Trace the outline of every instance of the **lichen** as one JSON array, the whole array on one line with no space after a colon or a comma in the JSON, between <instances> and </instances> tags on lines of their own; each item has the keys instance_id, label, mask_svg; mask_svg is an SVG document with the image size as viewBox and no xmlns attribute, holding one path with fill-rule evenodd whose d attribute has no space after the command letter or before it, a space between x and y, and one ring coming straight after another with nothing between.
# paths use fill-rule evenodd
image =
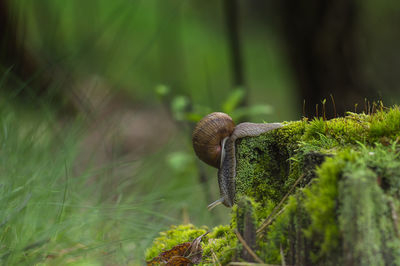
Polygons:
<instances>
[{"instance_id":1,"label":"lichen","mask_svg":"<svg viewBox=\"0 0 400 266\"><path fill-rule=\"evenodd\" d=\"M400 109L396 107L386 109L380 106L379 110L371 115L350 113L346 116L326 121L319 119L286 122L283 127L269 132L258 137L241 139L237 143L237 153L236 202L244 200L250 204L251 214L258 229L268 217L272 222L257 236L257 242L254 250L261 259L270 264L280 264L284 261L290 265L400 265L400 225L398 215L400 208L400 144ZM235 259L240 259L241 250L233 230L241 229L240 221L244 206L235 205L232 209L231 224L213 229L204 243L204 263L215 263L217 259L220 263L225 264ZM167 231L162 241L156 239L153 247L158 246L157 250L167 249L159 243L166 241L166 237L175 239L171 243L193 240L183 232L194 230L193 239L207 229L193 229L193 227L176 227L174 233ZM281 202L290 190L290 195L286 201ZM275 209L280 205L279 212Z\"/></svg>"}]
</instances>

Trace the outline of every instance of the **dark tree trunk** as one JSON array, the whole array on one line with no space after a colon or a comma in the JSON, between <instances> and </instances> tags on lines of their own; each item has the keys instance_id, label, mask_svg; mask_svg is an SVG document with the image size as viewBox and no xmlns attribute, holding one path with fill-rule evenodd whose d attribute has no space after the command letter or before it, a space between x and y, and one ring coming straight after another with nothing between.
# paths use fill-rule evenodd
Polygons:
<instances>
[{"instance_id":1,"label":"dark tree trunk","mask_svg":"<svg viewBox=\"0 0 400 266\"><path fill-rule=\"evenodd\" d=\"M302 100L305 100L305 115L312 118L316 113L316 105L318 104L319 116L322 116L322 100L327 99L327 117L334 116L330 95L334 97L337 112L340 116L346 111L353 111L356 103L360 106L358 111L362 110L365 98L372 99L376 97L363 77L358 56L357 41L357 30L356 26L358 11L356 0L310 0L306 1L284 0L281 4L283 31L283 35L287 45L289 58L292 64Z\"/></svg>"},{"instance_id":2,"label":"dark tree trunk","mask_svg":"<svg viewBox=\"0 0 400 266\"><path fill-rule=\"evenodd\" d=\"M50 82L50 78L45 76L41 71L36 60L25 48L22 34L18 34L18 20L7 1L8 0L0 0L0 65L5 69L9 69L15 76L17 81L29 82L31 95L29 96L39 96L44 94ZM24 95L27 90L22 90L20 95ZM9 87L13 89L18 89L13 86Z\"/></svg>"},{"instance_id":3,"label":"dark tree trunk","mask_svg":"<svg viewBox=\"0 0 400 266\"><path fill-rule=\"evenodd\" d=\"M30 52L26 47L24 38L23 29L20 24L20 19L16 16L17 12L13 8L12 1L4 0L0 0L0 79L5 79L7 82L0 87L6 94L12 96L12 98L27 104L45 103L52 106L62 114L72 114L76 112L76 109L70 98L60 86L52 86L55 80L53 77L56 73L38 57Z\"/></svg>"},{"instance_id":4,"label":"dark tree trunk","mask_svg":"<svg viewBox=\"0 0 400 266\"><path fill-rule=\"evenodd\" d=\"M242 51L240 39L239 20L239 4L237 0L224 0L224 9L226 21L226 26L228 43L230 52L231 69L233 86L236 88L240 87L246 91L245 98L241 101L241 106L245 106L248 104L248 100L249 89L246 85L245 77L244 72L244 66L242 57Z\"/></svg>"}]
</instances>

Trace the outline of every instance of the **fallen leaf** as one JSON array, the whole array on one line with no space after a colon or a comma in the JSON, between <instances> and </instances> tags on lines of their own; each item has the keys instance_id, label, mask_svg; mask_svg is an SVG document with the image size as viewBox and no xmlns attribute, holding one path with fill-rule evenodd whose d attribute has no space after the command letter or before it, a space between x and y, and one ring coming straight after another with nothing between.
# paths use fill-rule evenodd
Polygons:
<instances>
[{"instance_id":1,"label":"fallen leaf","mask_svg":"<svg viewBox=\"0 0 400 266\"><path fill-rule=\"evenodd\" d=\"M208 234L208 232L198 237L191 242L186 242L175 246L171 249L163 252L158 255L158 256L147 262L147 265L160 265L183 266L200 263L202 259L202 255L203 251L200 244L203 237Z\"/></svg>"},{"instance_id":2,"label":"fallen leaf","mask_svg":"<svg viewBox=\"0 0 400 266\"><path fill-rule=\"evenodd\" d=\"M175 246L171 249L161 253L156 257L151 260L152 261L147 262L147 265L155 265L166 264L172 257L176 257L183 256L190 247L191 246L191 242L186 242Z\"/></svg>"},{"instance_id":3,"label":"fallen leaf","mask_svg":"<svg viewBox=\"0 0 400 266\"><path fill-rule=\"evenodd\" d=\"M191 260L185 257L181 256L176 256L174 257L173 257L168 261L166 265L169 266L183 266L192 265L192 264Z\"/></svg>"}]
</instances>

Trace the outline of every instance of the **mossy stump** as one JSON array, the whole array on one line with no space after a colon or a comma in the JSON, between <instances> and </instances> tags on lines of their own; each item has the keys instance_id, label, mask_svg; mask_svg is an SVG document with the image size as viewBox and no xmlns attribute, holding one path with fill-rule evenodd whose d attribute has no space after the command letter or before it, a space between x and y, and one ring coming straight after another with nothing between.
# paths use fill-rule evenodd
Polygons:
<instances>
[{"instance_id":1,"label":"mossy stump","mask_svg":"<svg viewBox=\"0 0 400 266\"><path fill-rule=\"evenodd\" d=\"M250 245L258 258L269 264L310 265L400 265L400 146L398 142L400 138L400 111L397 106L386 110L382 109L371 115L350 113L345 117L324 121L320 119L286 122L284 127L269 132L258 137L241 139L237 143L236 205L232 208L230 225L215 227L203 242L203 264L219 263L224 264L234 261L254 261L243 249L235 234L236 230L240 233L248 234L247 239L252 239L255 230L248 225L252 223L256 230L256 239ZM209 229L190 226L179 226L161 234L146 254L146 259L151 259L164 249L170 248L181 241L190 241ZM245 223L249 228L245 230Z\"/></svg>"}]
</instances>

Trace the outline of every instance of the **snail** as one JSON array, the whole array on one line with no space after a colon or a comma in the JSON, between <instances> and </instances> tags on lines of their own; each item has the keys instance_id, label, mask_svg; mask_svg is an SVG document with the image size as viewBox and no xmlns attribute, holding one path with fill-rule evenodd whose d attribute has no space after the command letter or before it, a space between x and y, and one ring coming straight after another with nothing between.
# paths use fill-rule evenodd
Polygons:
<instances>
[{"instance_id":1,"label":"snail","mask_svg":"<svg viewBox=\"0 0 400 266\"><path fill-rule=\"evenodd\" d=\"M218 181L221 198L207 206L209 210L222 203L228 207L233 207L235 196L236 158L235 153L235 141L240 138L247 137L257 136L261 134L283 126L279 123L241 123L236 126L230 116L221 112L215 112L206 116L197 123L192 135L192 141L194 150L197 156L204 162L218 169Z\"/></svg>"}]
</instances>

